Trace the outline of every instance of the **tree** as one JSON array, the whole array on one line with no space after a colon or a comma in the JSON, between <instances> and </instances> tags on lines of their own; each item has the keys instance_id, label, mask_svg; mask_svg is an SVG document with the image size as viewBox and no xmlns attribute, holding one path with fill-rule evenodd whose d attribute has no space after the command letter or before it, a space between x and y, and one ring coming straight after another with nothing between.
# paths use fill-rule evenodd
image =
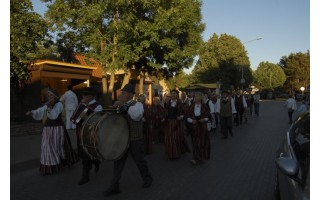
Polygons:
<instances>
[{"instance_id":1,"label":"tree","mask_svg":"<svg viewBox=\"0 0 320 200\"><path fill-rule=\"evenodd\" d=\"M192 73L193 73L194 79L198 82L211 83L219 81L223 83L224 87L228 88L232 85L236 87L240 88L241 84L240 81L242 77L242 69L245 81L245 86L247 86L252 82L253 78L249 60L247 53L243 45L240 40L233 36L221 34L220 38L217 34L213 34L213 35L207 42L202 45L199 55L199 59Z\"/></svg>"},{"instance_id":2,"label":"tree","mask_svg":"<svg viewBox=\"0 0 320 200\"><path fill-rule=\"evenodd\" d=\"M178 88L186 88L189 84L190 86L190 75L187 75L185 72L181 71L180 73L174 74L176 75L172 77L167 80L166 83L169 89L172 90Z\"/></svg>"},{"instance_id":3,"label":"tree","mask_svg":"<svg viewBox=\"0 0 320 200\"><path fill-rule=\"evenodd\" d=\"M293 91L298 90L303 86L303 87L308 88L306 87L310 85L310 54L309 50L307 53L302 53L300 52L296 53L292 53L288 56L284 56L280 59L280 63L279 64L283 69L286 75L287 75L287 79L285 83L285 87L288 91L289 89L290 94L293 94Z\"/></svg>"},{"instance_id":4,"label":"tree","mask_svg":"<svg viewBox=\"0 0 320 200\"><path fill-rule=\"evenodd\" d=\"M286 79L286 76L282 68L278 65L272 63L266 62L261 62L258 66L257 70L254 73L254 83L258 88L265 89L274 89L278 87L282 87Z\"/></svg>"},{"instance_id":5,"label":"tree","mask_svg":"<svg viewBox=\"0 0 320 200\"><path fill-rule=\"evenodd\" d=\"M29 78L27 67L33 60L37 58L39 48L44 40L47 34L47 25L40 15L34 12L32 4L30 0L11 0L10 3L10 82L12 87L16 88L20 88L24 86L26 82Z\"/></svg>"},{"instance_id":6,"label":"tree","mask_svg":"<svg viewBox=\"0 0 320 200\"><path fill-rule=\"evenodd\" d=\"M155 74L162 70L166 66L170 75L179 71L184 67L191 66L201 40L201 33L204 29L204 25L201 22L200 1L196 0L167 1L151 0L143 0L139 1L131 0L125 1L121 0L107 1L103 0L97 1L88 1L84 0L74 1L67 1L57 0L48 5L48 11L45 15L52 24L53 30L59 33L61 37L66 34L75 35L73 43L84 45L87 55L97 60L104 68L104 77L109 73L111 74L109 87L107 92L107 86L103 83L103 92L109 96L108 101L104 104L110 104L110 93L113 87L115 70L120 69L129 69L134 65L136 69L141 70L140 77L143 77L145 72L149 74ZM44 0L44 2L53 2L50 0ZM79 51L79 48L75 48L74 51Z\"/></svg>"}]
</instances>

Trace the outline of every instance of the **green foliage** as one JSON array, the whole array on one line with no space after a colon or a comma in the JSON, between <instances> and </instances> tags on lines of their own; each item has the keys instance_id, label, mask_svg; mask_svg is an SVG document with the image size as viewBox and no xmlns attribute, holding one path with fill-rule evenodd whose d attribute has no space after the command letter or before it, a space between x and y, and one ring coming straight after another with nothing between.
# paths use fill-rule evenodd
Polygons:
<instances>
[{"instance_id":1,"label":"green foliage","mask_svg":"<svg viewBox=\"0 0 320 200\"><path fill-rule=\"evenodd\" d=\"M201 34L204 29L204 25L201 21L201 2L197 0L184 0L176 1L154 0L142 0L138 1L134 0L92 1L81 0L77 1L69 1L57 0L52 3L48 3L49 9L45 16L48 18L54 31L59 32L58 36L63 42L66 38L71 38L68 44L61 42L61 46L65 47L70 46L69 50L81 52L86 51L90 57L97 59L107 67L107 71L123 68L127 68L135 65L138 69L143 68L148 70L150 74L162 68L167 65L169 73L177 72L184 67L190 67L197 52L198 47L201 42ZM50 2L52 1L46 0L43 2Z\"/></svg>"},{"instance_id":2,"label":"green foliage","mask_svg":"<svg viewBox=\"0 0 320 200\"><path fill-rule=\"evenodd\" d=\"M240 40L233 36L225 34L221 34L220 38L217 34L214 34L207 42L203 44L200 50L199 56L199 60L193 71L193 77L196 82L209 83L214 83L218 81L222 82L224 88L228 88L232 85L239 88L241 87L242 69L243 71L243 76L245 80L245 85L243 86L248 86L252 82L253 78L249 60L247 53L243 45Z\"/></svg>"},{"instance_id":3,"label":"green foliage","mask_svg":"<svg viewBox=\"0 0 320 200\"><path fill-rule=\"evenodd\" d=\"M11 0L10 3L10 81L12 86L18 88L23 86L29 78L27 67L33 60L37 58L37 54L38 48L44 40L47 32L47 26L46 22L42 19L40 15L34 12L32 4L30 0Z\"/></svg>"},{"instance_id":4,"label":"green foliage","mask_svg":"<svg viewBox=\"0 0 320 200\"><path fill-rule=\"evenodd\" d=\"M254 73L254 77L255 81L254 82L255 86L259 88L260 89L274 89L278 87L282 87L286 79L286 76L282 68L278 65L272 63L266 62L261 62L258 67L257 69Z\"/></svg>"},{"instance_id":5,"label":"green foliage","mask_svg":"<svg viewBox=\"0 0 320 200\"><path fill-rule=\"evenodd\" d=\"M287 79L285 83L285 88L290 91L291 94L294 90L299 90L302 86L306 88L310 83L310 55L309 51L306 53L302 53L300 52L296 53L292 53L288 56L283 56L280 61L279 65L283 68L284 71L287 76Z\"/></svg>"},{"instance_id":6,"label":"green foliage","mask_svg":"<svg viewBox=\"0 0 320 200\"><path fill-rule=\"evenodd\" d=\"M189 75L182 71L179 71L181 72L177 74L173 77L169 78L166 82L167 85L170 90L176 89L177 88L182 89L180 88L185 88L192 83L189 81L191 81L190 76L192 75Z\"/></svg>"}]
</instances>

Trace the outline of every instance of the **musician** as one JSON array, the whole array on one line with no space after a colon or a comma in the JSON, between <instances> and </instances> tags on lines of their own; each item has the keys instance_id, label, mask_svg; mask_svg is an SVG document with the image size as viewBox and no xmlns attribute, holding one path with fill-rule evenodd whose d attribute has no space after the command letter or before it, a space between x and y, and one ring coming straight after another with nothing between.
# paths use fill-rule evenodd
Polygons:
<instances>
[{"instance_id":1,"label":"musician","mask_svg":"<svg viewBox=\"0 0 320 200\"><path fill-rule=\"evenodd\" d=\"M42 135L41 151L40 162L40 172L44 175L53 174L59 171L64 165L68 165L69 167L78 161L71 144L69 136L66 130L61 116L63 109L62 103L59 100L58 95L56 91L51 89L47 89L46 96L48 100L45 105L35 110L29 111L25 114L34 118L32 119L38 120L42 120L44 124Z\"/></svg>"},{"instance_id":2,"label":"musician","mask_svg":"<svg viewBox=\"0 0 320 200\"><path fill-rule=\"evenodd\" d=\"M119 184L120 178L126 162L129 152L130 152L139 170L144 183L142 187L147 188L151 186L153 180L148 168L147 162L145 159L145 151L143 137L143 133L142 120L144 111L142 103L133 100L134 90L134 86L131 84L126 84L119 95L118 100L114 105L114 107L118 107L120 112L124 114L128 120L129 124L129 148L119 160L114 161L114 168L113 177L109 189L104 192L104 195L108 196L118 194L120 193Z\"/></svg>"},{"instance_id":3,"label":"musician","mask_svg":"<svg viewBox=\"0 0 320 200\"><path fill-rule=\"evenodd\" d=\"M99 169L99 166L101 162L98 160L91 160L89 156L85 153L83 149L80 145L80 136L81 126L84 120L80 120L80 122L76 124L77 143L78 149L78 153L80 157L82 160L82 176L78 184L81 185L85 184L85 183L89 182L89 174L93 164L95 165L95 170L93 170L97 173ZM94 112L102 111L102 107L95 99L96 92L93 88L89 87L86 87L82 92L82 99L80 104L78 105L85 105L88 110L86 113L86 117L87 116Z\"/></svg>"}]
</instances>

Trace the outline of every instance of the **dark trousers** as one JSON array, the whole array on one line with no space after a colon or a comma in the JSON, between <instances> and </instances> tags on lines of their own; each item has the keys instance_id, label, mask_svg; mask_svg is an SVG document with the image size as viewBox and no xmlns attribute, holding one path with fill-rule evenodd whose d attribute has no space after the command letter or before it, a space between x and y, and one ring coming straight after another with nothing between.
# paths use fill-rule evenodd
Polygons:
<instances>
[{"instance_id":1,"label":"dark trousers","mask_svg":"<svg viewBox=\"0 0 320 200\"><path fill-rule=\"evenodd\" d=\"M236 115L235 120L236 125L242 124L243 118L244 108L242 107L236 107L236 111L237 111Z\"/></svg>"},{"instance_id":2,"label":"dark trousers","mask_svg":"<svg viewBox=\"0 0 320 200\"><path fill-rule=\"evenodd\" d=\"M98 167L100 165L101 161L97 160L92 160L84 151L80 144L79 139L77 141L78 154L82 161L82 177L85 178L89 178L89 173L92 168L92 166L93 164Z\"/></svg>"},{"instance_id":3,"label":"dark trousers","mask_svg":"<svg viewBox=\"0 0 320 200\"><path fill-rule=\"evenodd\" d=\"M259 103L254 103L254 111L256 116L259 116Z\"/></svg>"},{"instance_id":4,"label":"dark trousers","mask_svg":"<svg viewBox=\"0 0 320 200\"><path fill-rule=\"evenodd\" d=\"M289 123L292 123L292 119L293 113L295 111L292 110L290 110L288 111Z\"/></svg>"},{"instance_id":5,"label":"dark trousers","mask_svg":"<svg viewBox=\"0 0 320 200\"><path fill-rule=\"evenodd\" d=\"M232 116L226 117L224 117L220 116L220 123L221 131L224 137L228 137L228 132L231 136L233 134L232 129Z\"/></svg>"},{"instance_id":6,"label":"dark trousers","mask_svg":"<svg viewBox=\"0 0 320 200\"><path fill-rule=\"evenodd\" d=\"M121 176L123 170L129 153L130 152L133 158L133 159L139 170L142 178L145 183L151 181L152 179L151 175L149 171L147 163L145 159L145 153L144 144L142 140L137 140L135 141L130 141L129 149L127 151L119 160L114 161L114 168L113 177L111 183L111 189L115 189L119 187L119 183Z\"/></svg>"}]
</instances>

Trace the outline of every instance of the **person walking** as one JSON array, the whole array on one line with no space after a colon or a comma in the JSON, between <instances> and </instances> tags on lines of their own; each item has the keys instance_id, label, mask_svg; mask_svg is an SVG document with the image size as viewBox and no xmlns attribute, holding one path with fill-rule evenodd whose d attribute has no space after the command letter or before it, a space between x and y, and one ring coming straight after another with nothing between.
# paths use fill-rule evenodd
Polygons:
<instances>
[{"instance_id":1,"label":"person walking","mask_svg":"<svg viewBox=\"0 0 320 200\"><path fill-rule=\"evenodd\" d=\"M255 116L258 117L259 115L259 106L260 96L259 92L255 92L255 94L253 96L253 100L254 108Z\"/></svg>"},{"instance_id":2,"label":"person walking","mask_svg":"<svg viewBox=\"0 0 320 200\"><path fill-rule=\"evenodd\" d=\"M29 111L25 114L36 120L42 120L44 125L42 132L41 152L40 159L40 172L44 175L53 174L59 172L63 166L68 165L69 167L78 161L77 155L74 153L68 132L66 131L65 126L62 120L62 114L63 108L62 104L59 100L57 92L55 90L48 88L46 94L48 100L45 105L40 107L37 109Z\"/></svg>"},{"instance_id":3,"label":"person walking","mask_svg":"<svg viewBox=\"0 0 320 200\"><path fill-rule=\"evenodd\" d=\"M145 159L145 150L144 146L142 120L144 111L142 103L133 100L134 90L134 86L131 84L126 84L119 95L118 100L113 106L118 108L120 113L124 114L127 118L129 125L129 146L127 150L124 154L120 159L114 161L114 166L113 177L111 181L109 189L104 192L104 195L107 196L115 195L120 193L119 183L121 176L123 170L129 153L130 152L132 156L134 161L138 168L144 183L142 186L143 188L147 188L151 186L153 179L149 170L147 162Z\"/></svg>"},{"instance_id":4,"label":"person walking","mask_svg":"<svg viewBox=\"0 0 320 200\"><path fill-rule=\"evenodd\" d=\"M69 84L68 89L60 98L60 101L64 104L65 116L65 122L66 128L67 130L72 129L76 129L76 125L70 121L70 119L76 109L76 108L78 104L78 99L75 93L73 92L71 84L70 86Z\"/></svg>"},{"instance_id":5,"label":"person walking","mask_svg":"<svg viewBox=\"0 0 320 200\"><path fill-rule=\"evenodd\" d=\"M202 94L199 92L195 92L194 102L190 107L187 114L187 122L191 124L192 124L192 129L191 133L192 137L192 142L193 158L190 162L195 165L204 160L209 160L210 158L210 139L208 130L207 125L208 120L209 122L210 115L210 111L204 103L202 103Z\"/></svg>"},{"instance_id":6,"label":"person walking","mask_svg":"<svg viewBox=\"0 0 320 200\"><path fill-rule=\"evenodd\" d=\"M183 105L179 99L178 98L178 93L180 93L176 90L172 90L171 93L171 99L167 104L165 108L166 112L166 123L164 133L165 131L165 151L169 159L176 159L180 158L181 154L185 153L190 151L189 148L186 143L184 133L184 117L185 111Z\"/></svg>"},{"instance_id":7,"label":"person walking","mask_svg":"<svg viewBox=\"0 0 320 200\"><path fill-rule=\"evenodd\" d=\"M241 91L237 90L235 95L234 98L235 107L237 112L236 115L235 119L236 125L237 126L241 125L243 120L243 116L244 112L247 107L247 105L246 101L244 97L244 95L240 94L240 92Z\"/></svg>"},{"instance_id":8,"label":"person walking","mask_svg":"<svg viewBox=\"0 0 320 200\"><path fill-rule=\"evenodd\" d=\"M305 100L302 100L301 104L298 109L297 112L298 110L299 114L301 114L307 111L308 110L306 105Z\"/></svg>"},{"instance_id":9,"label":"person walking","mask_svg":"<svg viewBox=\"0 0 320 200\"><path fill-rule=\"evenodd\" d=\"M77 123L76 128L77 141L78 153L80 157L82 160L82 174L81 178L78 183L78 185L82 185L85 184L90 181L89 174L93 164L95 165L95 170L93 170L97 173L98 172L101 161L97 160L92 160L88 154L87 156L87 154L80 143L81 139L80 137L82 124L83 124L84 120L82 119ZM87 87L81 92L82 94L82 99L80 104L84 105L88 110L85 114L85 116L89 116L91 113L96 112L102 111L102 107L95 99L96 93L95 89L91 88L92 87Z\"/></svg>"},{"instance_id":10,"label":"person walking","mask_svg":"<svg viewBox=\"0 0 320 200\"><path fill-rule=\"evenodd\" d=\"M292 117L295 110L297 110L297 107L296 102L294 98L294 95L293 95L289 97L284 104L285 107L286 105L289 119L289 124L293 123L292 122Z\"/></svg>"},{"instance_id":11,"label":"person walking","mask_svg":"<svg viewBox=\"0 0 320 200\"><path fill-rule=\"evenodd\" d=\"M223 135L221 139L226 139L228 138L228 134L229 132L230 136L233 136L232 123L232 116L237 112L235 108L234 101L235 100L231 97L229 92L227 91L223 91L222 94L222 98L217 100L217 109L216 113L219 115L220 119L220 125L221 131Z\"/></svg>"}]
</instances>

